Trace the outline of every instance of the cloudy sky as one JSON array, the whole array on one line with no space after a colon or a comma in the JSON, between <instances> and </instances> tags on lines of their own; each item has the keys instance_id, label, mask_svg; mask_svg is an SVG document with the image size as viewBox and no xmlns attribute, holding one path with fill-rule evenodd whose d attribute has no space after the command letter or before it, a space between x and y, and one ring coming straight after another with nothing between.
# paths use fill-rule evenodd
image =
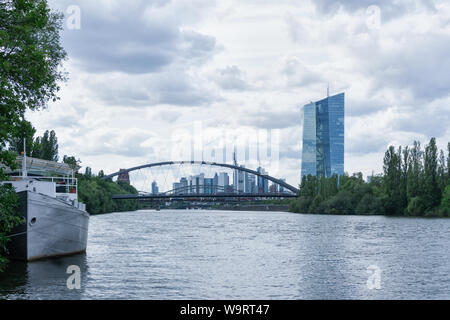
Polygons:
<instances>
[{"instance_id":1,"label":"cloudy sky","mask_svg":"<svg viewBox=\"0 0 450 320\"><path fill-rule=\"evenodd\" d=\"M60 101L50 104L47 110L27 114L41 135L47 129L55 129L59 140L60 154L76 155L95 172L101 169L110 172L140 164L164 160L222 159L220 152L225 146L229 161L234 145L247 145L249 150L239 161L255 168L257 163L252 151L253 141L267 141L264 135L269 135L272 148L269 158L268 172L295 185L299 182L301 162L302 105L325 97L328 82L331 94L346 92L345 145L345 170L350 173L360 171L366 174L381 172L383 153L389 145L409 145L416 139L425 143L433 136L437 138L439 147L444 149L450 138L450 53L450 2L443 0L357 0L346 1L192 0L188 1L164 0L132 1L104 0L51 0L49 6L66 14L62 41L70 58L63 64L71 79L63 85ZM80 14L79 29L77 23L78 10Z\"/></svg>"}]
</instances>

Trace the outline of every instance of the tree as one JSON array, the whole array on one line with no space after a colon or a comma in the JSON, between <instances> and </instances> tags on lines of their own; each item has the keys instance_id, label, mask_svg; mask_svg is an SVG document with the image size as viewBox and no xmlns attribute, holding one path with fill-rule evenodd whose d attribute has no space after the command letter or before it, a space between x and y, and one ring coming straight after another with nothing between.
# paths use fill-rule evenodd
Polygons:
<instances>
[{"instance_id":1,"label":"tree","mask_svg":"<svg viewBox=\"0 0 450 320\"><path fill-rule=\"evenodd\" d=\"M62 15L50 11L45 0L1 0L0 5L0 179L5 179L2 166L16 168L14 152L7 150L7 144L17 138L20 126L25 124L24 114L27 109L36 110L46 107L48 100L58 100L57 93L59 89L58 81L65 80L65 74L58 69L66 54L61 46L59 33L62 28ZM11 191L0 187L0 243L7 243L5 235L15 224L15 201L11 195Z\"/></svg>"},{"instance_id":2,"label":"tree","mask_svg":"<svg viewBox=\"0 0 450 320\"><path fill-rule=\"evenodd\" d=\"M343 190L336 195L323 203L319 208L321 208L323 213L336 214L354 214L355 206L352 195L349 191Z\"/></svg>"},{"instance_id":3,"label":"tree","mask_svg":"<svg viewBox=\"0 0 450 320\"><path fill-rule=\"evenodd\" d=\"M289 211L299 213L308 213L309 211L309 207L310 207L313 200L312 197L306 197L300 197L293 200L291 202L289 205Z\"/></svg>"},{"instance_id":4,"label":"tree","mask_svg":"<svg viewBox=\"0 0 450 320\"><path fill-rule=\"evenodd\" d=\"M315 197L318 193L318 179L316 176L308 175L304 177L303 176L300 188L300 195L303 196Z\"/></svg>"},{"instance_id":5,"label":"tree","mask_svg":"<svg viewBox=\"0 0 450 320\"><path fill-rule=\"evenodd\" d=\"M7 261L1 254L6 252L7 248L6 247L7 243L10 239L6 237L6 234L22 221L17 209L18 203L18 198L15 192L13 187L9 185L0 185L0 271L2 271L3 267Z\"/></svg>"},{"instance_id":6,"label":"tree","mask_svg":"<svg viewBox=\"0 0 450 320\"><path fill-rule=\"evenodd\" d=\"M339 191L347 191L351 196L354 207L359 203L366 193L370 193L371 189L369 185L365 183L361 172L357 172L359 173L355 173L350 177L344 179L340 186Z\"/></svg>"},{"instance_id":7,"label":"tree","mask_svg":"<svg viewBox=\"0 0 450 320\"><path fill-rule=\"evenodd\" d=\"M74 156L70 156L64 155L63 160L64 163L68 164L71 169L75 172L77 172L79 168L80 163L81 165L81 160L79 159L77 160Z\"/></svg>"},{"instance_id":8,"label":"tree","mask_svg":"<svg viewBox=\"0 0 450 320\"><path fill-rule=\"evenodd\" d=\"M363 197L358 204L355 209L355 213L358 214L362 215L371 214L382 214L384 211L381 200L377 198L371 193L366 193Z\"/></svg>"},{"instance_id":9,"label":"tree","mask_svg":"<svg viewBox=\"0 0 450 320\"><path fill-rule=\"evenodd\" d=\"M132 186L125 183L108 181L103 180L97 177L91 177L83 176L83 178L79 180L79 200L86 204L87 211L91 214L98 214L110 212L138 210L139 206L139 202L136 200L113 200L111 196L119 194L138 194L138 191Z\"/></svg>"},{"instance_id":10,"label":"tree","mask_svg":"<svg viewBox=\"0 0 450 320\"><path fill-rule=\"evenodd\" d=\"M387 202L385 205L386 213L392 215L397 215L402 213L402 208L401 206L402 202L401 191L399 187L401 184L401 149L400 147L397 154L394 147L390 146L386 152L384 158L384 164L383 168L384 172L384 184L385 190L387 197Z\"/></svg>"},{"instance_id":11,"label":"tree","mask_svg":"<svg viewBox=\"0 0 450 320\"><path fill-rule=\"evenodd\" d=\"M407 213L412 216L419 216L424 215L425 211L427 210L427 206L426 202L423 197L419 196L415 197L413 197L408 204Z\"/></svg>"},{"instance_id":12,"label":"tree","mask_svg":"<svg viewBox=\"0 0 450 320\"><path fill-rule=\"evenodd\" d=\"M444 190L447 184L447 172L445 158L443 151L444 150L440 150L439 155L438 161L437 176L437 182L440 195Z\"/></svg>"},{"instance_id":13,"label":"tree","mask_svg":"<svg viewBox=\"0 0 450 320\"><path fill-rule=\"evenodd\" d=\"M328 178L324 177L324 176L320 178L319 183L319 192L321 195L325 200L330 198L338 193L338 176L335 174Z\"/></svg>"},{"instance_id":14,"label":"tree","mask_svg":"<svg viewBox=\"0 0 450 320\"><path fill-rule=\"evenodd\" d=\"M319 194L316 196L315 196L310 205L309 208L308 212L311 213L322 213L322 207L323 197Z\"/></svg>"},{"instance_id":15,"label":"tree","mask_svg":"<svg viewBox=\"0 0 450 320\"><path fill-rule=\"evenodd\" d=\"M413 147L410 151L409 164L408 168L407 181L407 193L408 201L413 198L419 196L423 195L423 176L422 172L423 168L423 152L421 151L421 147L420 142L414 141Z\"/></svg>"},{"instance_id":16,"label":"tree","mask_svg":"<svg viewBox=\"0 0 450 320\"><path fill-rule=\"evenodd\" d=\"M42 137L37 137L34 141L32 146L31 157L36 158L40 158L42 153L42 145L41 140L42 142Z\"/></svg>"},{"instance_id":17,"label":"tree","mask_svg":"<svg viewBox=\"0 0 450 320\"><path fill-rule=\"evenodd\" d=\"M449 155L446 160L443 151L438 152L435 139L433 137L423 153L420 142L414 141L413 147L397 148L390 146L384 155L383 164L383 174L375 176L372 174L371 182L367 183L363 180L362 173L358 172L350 176L346 173L339 177L333 176L329 178L311 176L303 177L300 187L299 198L292 201L289 208L290 211L302 213L361 214L409 215L414 216L435 215L450 216L450 179L448 179L450 160L450 142L447 147Z\"/></svg>"},{"instance_id":18,"label":"tree","mask_svg":"<svg viewBox=\"0 0 450 320\"><path fill-rule=\"evenodd\" d=\"M436 208L439 204L441 195L439 191L438 183L437 178L438 156L437 148L435 138L433 137L428 144L425 149L424 164L424 197L426 208L428 211Z\"/></svg>"},{"instance_id":19,"label":"tree","mask_svg":"<svg viewBox=\"0 0 450 320\"><path fill-rule=\"evenodd\" d=\"M58 82L65 79L65 74L57 69L66 57L66 53L61 46L59 33L62 27L62 15L50 11L45 0L1 0L0 5L0 105L0 162L9 167L14 166L14 160L5 149L6 143L11 140L24 120L24 114L27 108L34 110L45 107L48 101L58 99L57 94L59 90Z\"/></svg>"},{"instance_id":20,"label":"tree","mask_svg":"<svg viewBox=\"0 0 450 320\"><path fill-rule=\"evenodd\" d=\"M439 211L442 216L450 216L450 185L447 185L443 192L441 202L440 209Z\"/></svg>"},{"instance_id":21,"label":"tree","mask_svg":"<svg viewBox=\"0 0 450 320\"><path fill-rule=\"evenodd\" d=\"M31 156L33 151L34 137L35 132L36 134L36 130L31 123L25 120L23 120L18 123L18 126L14 128L14 132L10 139L9 144L9 150L14 152L18 154L22 153L24 149L24 139L26 139L26 152L27 156Z\"/></svg>"},{"instance_id":22,"label":"tree","mask_svg":"<svg viewBox=\"0 0 450 320\"><path fill-rule=\"evenodd\" d=\"M40 141L41 147L41 153L39 158L46 160L53 161L58 161L58 147L57 138L55 133L52 129L50 132L47 130Z\"/></svg>"},{"instance_id":23,"label":"tree","mask_svg":"<svg viewBox=\"0 0 450 320\"><path fill-rule=\"evenodd\" d=\"M404 213L408 204L407 189L407 183L408 173L410 161L410 151L407 145L403 150L401 154L402 158L401 159L401 175L399 188L400 190L400 201L399 206L403 212ZM399 152L401 152L401 148L400 147Z\"/></svg>"},{"instance_id":24,"label":"tree","mask_svg":"<svg viewBox=\"0 0 450 320\"><path fill-rule=\"evenodd\" d=\"M447 183L445 184L450 185L450 142L448 142L447 147L448 154L447 155Z\"/></svg>"},{"instance_id":25,"label":"tree","mask_svg":"<svg viewBox=\"0 0 450 320\"><path fill-rule=\"evenodd\" d=\"M85 170L85 177L90 178L92 177L92 169L90 167L86 167Z\"/></svg>"}]
</instances>

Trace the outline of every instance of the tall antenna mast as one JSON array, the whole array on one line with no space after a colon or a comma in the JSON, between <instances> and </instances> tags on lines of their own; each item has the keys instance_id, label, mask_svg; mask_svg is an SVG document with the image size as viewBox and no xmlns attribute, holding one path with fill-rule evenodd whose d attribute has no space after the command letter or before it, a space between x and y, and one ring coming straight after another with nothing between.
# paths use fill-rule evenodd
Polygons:
<instances>
[{"instance_id":1,"label":"tall antenna mast","mask_svg":"<svg viewBox=\"0 0 450 320\"><path fill-rule=\"evenodd\" d=\"M330 87L328 82L327 89L327 99L329 96L329 91Z\"/></svg>"},{"instance_id":2,"label":"tall antenna mast","mask_svg":"<svg viewBox=\"0 0 450 320\"><path fill-rule=\"evenodd\" d=\"M26 160L26 138L24 138L24 149L23 153L22 170L22 177L25 178L27 177Z\"/></svg>"}]
</instances>

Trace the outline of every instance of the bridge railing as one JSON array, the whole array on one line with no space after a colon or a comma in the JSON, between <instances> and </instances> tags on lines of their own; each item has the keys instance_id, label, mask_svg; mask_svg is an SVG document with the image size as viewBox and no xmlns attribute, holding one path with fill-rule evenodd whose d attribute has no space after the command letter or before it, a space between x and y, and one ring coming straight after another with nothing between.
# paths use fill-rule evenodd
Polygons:
<instances>
[{"instance_id":1,"label":"bridge railing","mask_svg":"<svg viewBox=\"0 0 450 320\"><path fill-rule=\"evenodd\" d=\"M290 193L238 193L240 194L232 193L203 194L197 193L190 194L147 194L135 195L131 194L123 195L116 195L111 198L117 200L153 200L151 199L160 200L166 199L171 200L203 199L226 198L254 199L258 199L291 198L297 197L297 195Z\"/></svg>"}]
</instances>

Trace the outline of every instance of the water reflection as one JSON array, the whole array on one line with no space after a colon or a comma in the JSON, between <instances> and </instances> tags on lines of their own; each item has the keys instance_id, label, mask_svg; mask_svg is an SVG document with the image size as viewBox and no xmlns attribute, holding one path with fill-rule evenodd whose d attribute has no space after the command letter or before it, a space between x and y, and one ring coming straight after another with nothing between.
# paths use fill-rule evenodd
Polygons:
<instances>
[{"instance_id":1,"label":"water reflection","mask_svg":"<svg viewBox=\"0 0 450 320\"><path fill-rule=\"evenodd\" d=\"M27 263L19 261L11 261L4 272L0 272L0 298L5 299L11 294L17 294L19 295L24 294L27 281Z\"/></svg>"},{"instance_id":2,"label":"water reflection","mask_svg":"<svg viewBox=\"0 0 450 320\"><path fill-rule=\"evenodd\" d=\"M5 299L53 299L57 298L72 299L81 299L85 289L88 271L87 260L86 254L77 254L77 255L31 262L13 261L9 263L5 272L0 273L0 298ZM66 274L67 268L71 265L75 265L80 267L81 279L81 288L78 290L70 290L67 286L67 280L71 274Z\"/></svg>"},{"instance_id":3,"label":"water reflection","mask_svg":"<svg viewBox=\"0 0 450 320\"><path fill-rule=\"evenodd\" d=\"M308 215L270 212L182 211L161 210L117 213L91 217L87 254L29 263L13 262L0 277L0 298L15 299L446 299L450 298L450 219L413 219L380 217ZM81 290L69 290L65 284L69 276L66 272L68 265L78 265L81 270ZM369 274L367 268L374 265L381 269L381 287L378 291L367 286Z\"/></svg>"}]
</instances>

